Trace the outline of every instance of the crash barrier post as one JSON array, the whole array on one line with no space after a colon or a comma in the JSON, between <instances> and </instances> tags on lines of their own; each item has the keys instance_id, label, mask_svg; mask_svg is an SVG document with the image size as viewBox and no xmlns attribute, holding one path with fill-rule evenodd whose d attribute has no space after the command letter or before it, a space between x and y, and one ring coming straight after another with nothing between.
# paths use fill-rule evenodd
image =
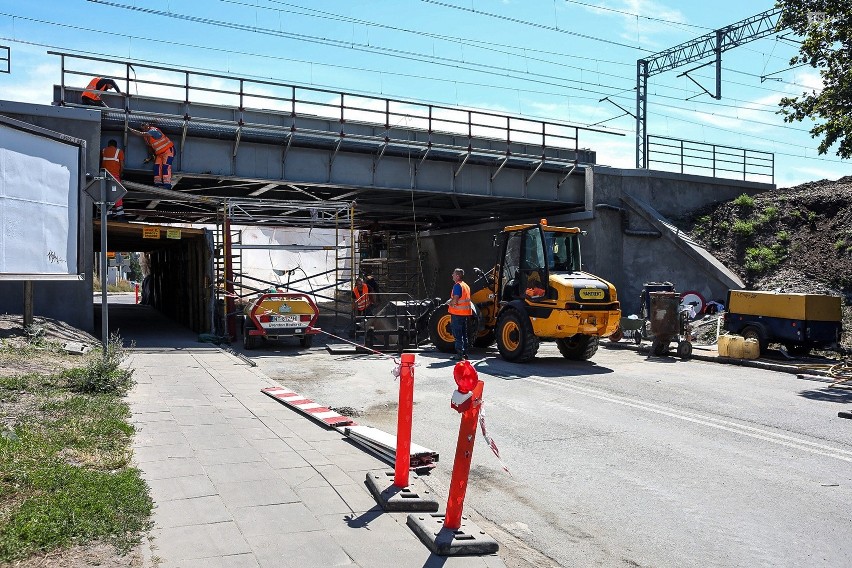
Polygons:
<instances>
[{"instance_id":1,"label":"crash barrier post","mask_svg":"<svg viewBox=\"0 0 852 568\"><path fill-rule=\"evenodd\" d=\"M463 505L467 487L484 387L484 382L479 379L476 371L469 361L462 361L454 366L453 376L458 388L452 395L451 407L461 414L461 419L445 515L434 514L430 515L410 514L407 523L423 542L433 553L445 556L495 553L500 546L471 521L462 515Z\"/></svg>"},{"instance_id":2,"label":"crash barrier post","mask_svg":"<svg viewBox=\"0 0 852 568\"><path fill-rule=\"evenodd\" d=\"M423 482L417 475L410 472L410 459L413 400L415 354L406 353L401 356L399 372L400 386L398 412L398 423L396 440L395 467L394 471L379 470L366 473L366 482L373 496L385 511L423 511L430 512L438 510L439 505Z\"/></svg>"},{"instance_id":3,"label":"crash barrier post","mask_svg":"<svg viewBox=\"0 0 852 568\"><path fill-rule=\"evenodd\" d=\"M399 395L397 429L397 439L395 459L395 467L394 486L405 489L409 484L410 456L412 421L413 405L414 372L413 371L415 355L406 353L401 356L399 383Z\"/></svg>"}]
</instances>

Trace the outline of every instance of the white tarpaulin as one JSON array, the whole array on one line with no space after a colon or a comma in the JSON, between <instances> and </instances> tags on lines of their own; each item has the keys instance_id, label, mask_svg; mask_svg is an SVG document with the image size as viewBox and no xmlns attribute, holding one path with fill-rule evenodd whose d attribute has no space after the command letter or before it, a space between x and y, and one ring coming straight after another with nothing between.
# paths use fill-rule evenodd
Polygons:
<instances>
[{"instance_id":1,"label":"white tarpaulin","mask_svg":"<svg viewBox=\"0 0 852 568\"><path fill-rule=\"evenodd\" d=\"M242 245L304 245L329 247L327 250L292 250L250 249L242 250L242 273L269 282L276 283L283 287L290 281L309 279L292 285L293 289L309 293L322 289L321 294L330 297L334 297L335 266L339 270L348 269L350 264L349 231L336 232L332 229L317 229L270 227L245 227L242 231ZM244 277L244 283L259 288L265 288L264 284ZM293 271L291 274L275 274L281 272ZM348 289L349 284L340 285ZM322 298L315 299L323 302Z\"/></svg>"},{"instance_id":2,"label":"white tarpaulin","mask_svg":"<svg viewBox=\"0 0 852 568\"><path fill-rule=\"evenodd\" d=\"M48 274L61 275L76 274L78 265L77 252L78 226L79 147L0 124L0 274Z\"/></svg>"}]
</instances>

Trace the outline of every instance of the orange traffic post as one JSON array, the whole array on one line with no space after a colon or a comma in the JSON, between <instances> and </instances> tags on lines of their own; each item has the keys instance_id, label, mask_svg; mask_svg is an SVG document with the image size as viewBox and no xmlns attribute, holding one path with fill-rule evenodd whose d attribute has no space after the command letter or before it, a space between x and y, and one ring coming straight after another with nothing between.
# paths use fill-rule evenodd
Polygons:
<instances>
[{"instance_id":1,"label":"orange traffic post","mask_svg":"<svg viewBox=\"0 0 852 568\"><path fill-rule=\"evenodd\" d=\"M410 456L413 404L414 376L413 370L415 358L415 354L405 353L401 356L400 374L396 453L395 458L395 467L394 486L405 489L409 484Z\"/></svg>"},{"instance_id":2,"label":"orange traffic post","mask_svg":"<svg viewBox=\"0 0 852 568\"><path fill-rule=\"evenodd\" d=\"M403 352L399 369L399 397L396 444L394 471L372 471L367 473L366 483L377 502L386 511L423 511L430 512L438 510L439 504L432 496L430 490L416 474L411 472L411 438L413 418L414 367L415 355Z\"/></svg>"},{"instance_id":3,"label":"orange traffic post","mask_svg":"<svg viewBox=\"0 0 852 568\"><path fill-rule=\"evenodd\" d=\"M456 365L454 369L454 378L459 388L454 394L451 406L461 414L461 419L446 511L444 527L454 530L459 529L461 525L463 505L466 493L470 468L471 464L484 385L483 381L479 380L477 372L469 362L465 361Z\"/></svg>"},{"instance_id":4,"label":"orange traffic post","mask_svg":"<svg viewBox=\"0 0 852 568\"><path fill-rule=\"evenodd\" d=\"M139 285L137 282L135 285L135 303L138 304L139 302Z\"/></svg>"},{"instance_id":5,"label":"orange traffic post","mask_svg":"<svg viewBox=\"0 0 852 568\"><path fill-rule=\"evenodd\" d=\"M453 375L458 388L452 395L451 407L461 414L461 419L445 515L409 514L407 524L433 553L445 556L495 553L499 548L499 544L470 520L462 516L464 501L467 489L476 433L482 402L484 382L479 379L476 370L467 359L455 365Z\"/></svg>"}]
</instances>

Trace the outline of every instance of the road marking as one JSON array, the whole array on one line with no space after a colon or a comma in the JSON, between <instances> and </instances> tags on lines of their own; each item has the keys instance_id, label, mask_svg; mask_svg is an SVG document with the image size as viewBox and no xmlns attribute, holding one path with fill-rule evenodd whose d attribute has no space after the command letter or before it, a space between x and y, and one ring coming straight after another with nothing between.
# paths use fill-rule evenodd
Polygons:
<instances>
[{"instance_id":1,"label":"road marking","mask_svg":"<svg viewBox=\"0 0 852 568\"><path fill-rule=\"evenodd\" d=\"M572 384L568 384L549 379L528 378L529 381L584 395L601 400L627 406L718 429L821 455L845 461L852 462L852 451L837 448L751 426L709 416L705 416L695 413L610 393L597 389Z\"/></svg>"}]
</instances>

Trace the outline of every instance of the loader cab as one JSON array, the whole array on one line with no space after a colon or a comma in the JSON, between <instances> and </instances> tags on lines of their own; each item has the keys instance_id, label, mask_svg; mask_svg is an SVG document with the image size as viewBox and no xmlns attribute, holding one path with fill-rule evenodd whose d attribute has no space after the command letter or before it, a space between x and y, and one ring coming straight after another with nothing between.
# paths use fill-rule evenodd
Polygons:
<instances>
[{"instance_id":1,"label":"loader cab","mask_svg":"<svg viewBox=\"0 0 852 568\"><path fill-rule=\"evenodd\" d=\"M549 274L568 273L581 270L581 261L579 237L579 229L551 228L544 224L507 227L500 236L503 242L500 248L500 277L498 289L499 301L508 302L513 300L524 299L535 302L556 298L556 292L549 285Z\"/></svg>"}]
</instances>

